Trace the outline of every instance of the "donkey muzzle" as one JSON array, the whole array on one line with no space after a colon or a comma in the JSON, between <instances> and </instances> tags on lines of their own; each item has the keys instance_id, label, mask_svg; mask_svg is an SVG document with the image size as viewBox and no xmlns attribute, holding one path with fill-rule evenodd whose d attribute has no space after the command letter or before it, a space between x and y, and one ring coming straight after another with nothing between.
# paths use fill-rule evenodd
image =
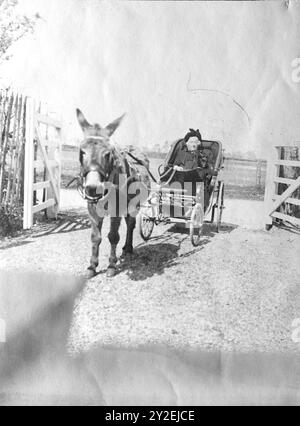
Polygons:
<instances>
[{"instance_id":1,"label":"donkey muzzle","mask_svg":"<svg viewBox=\"0 0 300 426\"><path fill-rule=\"evenodd\" d=\"M104 195L104 186L100 179L100 174L96 171L91 171L86 175L85 179L85 183L84 188L85 186L85 192L87 196L92 198L95 197L101 197L101 195Z\"/></svg>"}]
</instances>

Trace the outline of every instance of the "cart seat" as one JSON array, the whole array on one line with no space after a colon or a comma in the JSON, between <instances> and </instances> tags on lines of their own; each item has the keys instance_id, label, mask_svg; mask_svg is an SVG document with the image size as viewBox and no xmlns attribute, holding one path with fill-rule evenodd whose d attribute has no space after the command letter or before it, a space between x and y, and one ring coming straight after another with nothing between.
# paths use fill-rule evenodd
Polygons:
<instances>
[{"instance_id":1,"label":"cart seat","mask_svg":"<svg viewBox=\"0 0 300 426\"><path fill-rule=\"evenodd\" d=\"M217 141L211 141L203 140L201 144L198 149L207 156L209 166L211 166L216 174L217 174L223 162L222 147L221 143ZM166 182L164 181L168 180L172 172L172 168L176 157L176 154L179 148L179 145L182 144L182 139L181 139L174 142L165 160L163 169L160 175L161 181Z\"/></svg>"}]
</instances>

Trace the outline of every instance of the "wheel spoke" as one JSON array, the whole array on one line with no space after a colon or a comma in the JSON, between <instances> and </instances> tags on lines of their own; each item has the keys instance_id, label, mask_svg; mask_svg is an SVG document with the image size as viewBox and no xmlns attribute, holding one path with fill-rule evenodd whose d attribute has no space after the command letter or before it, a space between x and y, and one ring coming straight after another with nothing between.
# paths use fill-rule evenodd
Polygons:
<instances>
[{"instance_id":1,"label":"wheel spoke","mask_svg":"<svg viewBox=\"0 0 300 426\"><path fill-rule=\"evenodd\" d=\"M153 231L154 225L154 213L153 209L151 209L147 208L140 212L140 233L142 238L146 241L150 238Z\"/></svg>"}]
</instances>

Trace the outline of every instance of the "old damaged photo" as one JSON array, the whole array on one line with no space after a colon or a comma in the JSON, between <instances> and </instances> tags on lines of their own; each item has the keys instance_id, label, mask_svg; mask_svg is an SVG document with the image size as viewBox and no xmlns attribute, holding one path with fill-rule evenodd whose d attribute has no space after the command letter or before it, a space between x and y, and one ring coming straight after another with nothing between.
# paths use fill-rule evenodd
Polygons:
<instances>
[{"instance_id":1,"label":"old damaged photo","mask_svg":"<svg viewBox=\"0 0 300 426\"><path fill-rule=\"evenodd\" d=\"M232 405L300 405L300 275L299 271L300 237L300 1L112 1L90 0L0 0L0 405L169 406ZM117 411L111 411L109 421L126 419ZM132 413L131 423L139 422Z\"/></svg>"}]
</instances>

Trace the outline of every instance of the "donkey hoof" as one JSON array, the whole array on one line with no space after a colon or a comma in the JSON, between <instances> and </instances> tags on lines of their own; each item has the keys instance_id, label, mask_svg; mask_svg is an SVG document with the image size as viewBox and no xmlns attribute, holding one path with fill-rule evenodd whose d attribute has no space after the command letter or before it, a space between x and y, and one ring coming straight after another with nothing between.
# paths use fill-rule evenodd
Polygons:
<instances>
[{"instance_id":1,"label":"donkey hoof","mask_svg":"<svg viewBox=\"0 0 300 426\"><path fill-rule=\"evenodd\" d=\"M86 275L86 278L89 279L90 279L96 276L96 270L91 268L88 268Z\"/></svg>"},{"instance_id":2,"label":"donkey hoof","mask_svg":"<svg viewBox=\"0 0 300 426\"><path fill-rule=\"evenodd\" d=\"M107 277L111 278L115 276L116 274L116 268L114 267L108 267L107 272Z\"/></svg>"},{"instance_id":3,"label":"donkey hoof","mask_svg":"<svg viewBox=\"0 0 300 426\"><path fill-rule=\"evenodd\" d=\"M133 255L134 251L133 252L133 247L125 247L127 248L123 248L122 253L122 257L131 257Z\"/></svg>"},{"instance_id":4,"label":"donkey hoof","mask_svg":"<svg viewBox=\"0 0 300 426\"><path fill-rule=\"evenodd\" d=\"M133 257L134 256L133 252L123 252L121 258L124 261L130 261Z\"/></svg>"}]
</instances>

